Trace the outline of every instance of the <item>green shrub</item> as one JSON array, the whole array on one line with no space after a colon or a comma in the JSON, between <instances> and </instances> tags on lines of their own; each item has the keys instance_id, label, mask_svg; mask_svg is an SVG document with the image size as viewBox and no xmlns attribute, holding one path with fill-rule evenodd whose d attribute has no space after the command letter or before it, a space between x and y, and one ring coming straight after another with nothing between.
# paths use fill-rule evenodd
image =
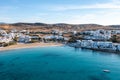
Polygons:
<instances>
[{"instance_id":1,"label":"green shrub","mask_svg":"<svg viewBox=\"0 0 120 80\"><path fill-rule=\"evenodd\" d=\"M120 43L120 36L117 35L113 35L111 39L110 40L114 43Z\"/></svg>"}]
</instances>

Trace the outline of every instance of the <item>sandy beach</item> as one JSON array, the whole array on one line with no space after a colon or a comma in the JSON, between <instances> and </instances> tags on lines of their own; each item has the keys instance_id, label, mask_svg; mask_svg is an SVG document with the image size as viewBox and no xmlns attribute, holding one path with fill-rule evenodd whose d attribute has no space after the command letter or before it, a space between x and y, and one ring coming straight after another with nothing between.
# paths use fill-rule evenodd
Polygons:
<instances>
[{"instance_id":1,"label":"sandy beach","mask_svg":"<svg viewBox=\"0 0 120 80\"><path fill-rule=\"evenodd\" d=\"M28 43L30 44L17 43L16 45L12 45L7 47L0 47L0 51L12 50L16 49L29 48L39 47L43 47L56 46L62 46L64 44L56 43Z\"/></svg>"}]
</instances>

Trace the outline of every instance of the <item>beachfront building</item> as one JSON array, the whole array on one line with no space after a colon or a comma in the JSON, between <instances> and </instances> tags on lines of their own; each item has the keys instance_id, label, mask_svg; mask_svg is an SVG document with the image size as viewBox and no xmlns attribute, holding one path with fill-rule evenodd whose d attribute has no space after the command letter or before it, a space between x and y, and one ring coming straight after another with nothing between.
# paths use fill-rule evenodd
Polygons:
<instances>
[{"instance_id":1,"label":"beachfront building","mask_svg":"<svg viewBox=\"0 0 120 80\"><path fill-rule=\"evenodd\" d=\"M22 35L18 37L18 42L27 43L32 42L30 43L36 42L40 42L41 40L41 38L37 35L26 35L22 34Z\"/></svg>"},{"instance_id":2,"label":"beachfront building","mask_svg":"<svg viewBox=\"0 0 120 80\"><path fill-rule=\"evenodd\" d=\"M18 42L27 43L31 41L31 36L27 35L23 35L18 37Z\"/></svg>"},{"instance_id":3,"label":"beachfront building","mask_svg":"<svg viewBox=\"0 0 120 80\"><path fill-rule=\"evenodd\" d=\"M103 50L108 51L109 51L118 52L116 51L120 52L120 44L118 43L114 43L106 41L100 41L86 40L80 40L82 41L78 40L76 41L78 42L70 44L70 46L80 47L83 48L92 49L105 51Z\"/></svg>"},{"instance_id":4,"label":"beachfront building","mask_svg":"<svg viewBox=\"0 0 120 80\"><path fill-rule=\"evenodd\" d=\"M8 43L12 41L13 41L14 35L15 37L14 33L12 33L6 34L8 33L4 30L0 30L0 43Z\"/></svg>"},{"instance_id":5,"label":"beachfront building","mask_svg":"<svg viewBox=\"0 0 120 80\"><path fill-rule=\"evenodd\" d=\"M10 33L6 36L8 36L13 39L15 38L16 34L14 33Z\"/></svg>"},{"instance_id":6,"label":"beachfront building","mask_svg":"<svg viewBox=\"0 0 120 80\"><path fill-rule=\"evenodd\" d=\"M120 44L117 44L117 51L120 51Z\"/></svg>"},{"instance_id":7,"label":"beachfront building","mask_svg":"<svg viewBox=\"0 0 120 80\"><path fill-rule=\"evenodd\" d=\"M113 35L120 34L120 30L111 30L111 32Z\"/></svg>"},{"instance_id":8,"label":"beachfront building","mask_svg":"<svg viewBox=\"0 0 120 80\"><path fill-rule=\"evenodd\" d=\"M62 36L56 35L53 35L49 36L45 36L44 38L45 42L54 41L58 42L59 41L63 41L64 39L64 37Z\"/></svg>"},{"instance_id":9,"label":"beachfront building","mask_svg":"<svg viewBox=\"0 0 120 80\"><path fill-rule=\"evenodd\" d=\"M0 47L6 46L4 45L7 44L6 47L9 43L13 42L13 39L12 38L8 36L3 36L5 37L0 37Z\"/></svg>"},{"instance_id":10,"label":"beachfront building","mask_svg":"<svg viewBox=\"0 0 120 80\"><path fill-rule=\"evenodd\" d=\"M10 43L8 42L12 41L14 40L10 37L0 37L0 43Z\"/></svg>"},{"instance_id":11,"label":"beachfront building","mask_svg":"<svg viewBox=\"0 0 120 80\"><path fill-rule=\"evenodd\" d=\"M0 35L2 36L6 36L7 34L8 33L4 30L1 30L0 28Z\"/></svg>"},{"instance_id":12,"label":"beachfront building","mask_svg":"<svg viewBox=\"0 0 120 80\"><path fill-rule=\"evenodd\" d=\"M103 30L98 30L94 31L85 31L81 33L84 35L84 39L89 40L102 40L100 41L109 40L111 37L111 31Z\"/></svg>"}]
</instances>

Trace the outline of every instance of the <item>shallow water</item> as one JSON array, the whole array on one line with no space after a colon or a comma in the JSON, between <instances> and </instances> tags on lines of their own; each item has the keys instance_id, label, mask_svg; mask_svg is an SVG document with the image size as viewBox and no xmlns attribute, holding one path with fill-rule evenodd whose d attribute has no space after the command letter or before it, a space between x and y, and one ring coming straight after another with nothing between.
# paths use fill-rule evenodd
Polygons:
<instances>
[{"instance_id":1,"label":"shallow water","mask_svg":"<svg viewBox=\"0 0 120 80\"><path fill-rule=\"evenodd\" d=\"M17 50L5 51L0 52L0 80L120 80L120 55L116 54L109 53L103 52L94 51L90 50L85 50L77 49L70 47L63 46L61 47L49 47L39 48L21 49ZM105 69L111 70L110 71L110 73L106 73L102 71Z\"/></svg>"}]
</instances>

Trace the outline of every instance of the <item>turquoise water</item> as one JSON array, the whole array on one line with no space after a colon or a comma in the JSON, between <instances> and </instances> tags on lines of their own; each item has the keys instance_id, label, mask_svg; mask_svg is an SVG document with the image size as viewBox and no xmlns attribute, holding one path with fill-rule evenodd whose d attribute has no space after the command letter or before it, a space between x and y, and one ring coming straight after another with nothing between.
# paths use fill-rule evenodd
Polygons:
<instances>
[{"instance_id":1,"label":"turquoise water","mask_svg":"<svg viewBox=\"0 0 120 80\"><path fill-rule=\"evenodd\" d=\"M77 49L70 47L63 46L61 47L51 47L39 48L23 49L7 51L0 52L0 80L120 80L120 55L116 54L108 53L104 52L100 52L89 50L85 50ZM106 73L102 71L105 69L111 70L110 71L110 73Z\"/></svg>"}]
</instances>

